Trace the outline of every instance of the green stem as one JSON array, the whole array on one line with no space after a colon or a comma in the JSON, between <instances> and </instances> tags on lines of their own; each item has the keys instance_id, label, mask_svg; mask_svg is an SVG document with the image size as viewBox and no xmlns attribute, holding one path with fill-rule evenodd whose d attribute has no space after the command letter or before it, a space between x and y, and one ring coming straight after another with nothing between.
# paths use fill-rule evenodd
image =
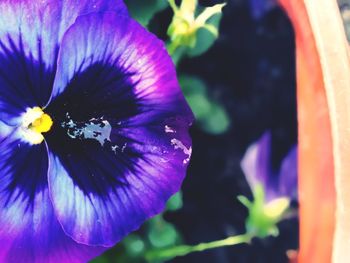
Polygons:
<instances>
[{"instance_id":1,"label":"green stem","mask_svg":"<svg viewBox=\"0 0 350 263\"><path fill-rule=\"evenodd\" d=\"M172 58L173 61L176 67L179 63L182 59L186 53L186 51L187 47L183 46L180 46L182 45L177 42L179 41L173 41L167 44L167 48L168 52Z\"/></svg>"},{"instance_id":2,"label":"green stem","mask_svg":"<svg viewBox=\"0 0 350 263\"><path fill-rule=\"evenodd\" d=\"M169 4L171 7L174 13L178 11L178 7L175 2L175 0L168 0Z\"/></svg>"},{"instance_id":3,"label":"green stem","mask_svg":"<svg viewBox=\"0 0 350 263\"><path fill-rule=\"evenodd\" d=\"M173 247L155 250L151 250L147 252L145 256L148 261L162 260L169 259L173 258L177 256L184 256L190 253L196 252L200 252L206 250L216 248L241 244L250 242L253 236L250 234L242 234L244 235L239 235L226 238L226 239L214 241L206 243L201 243L197 245L192 246L186 245L181 245Z\"/></svg>"},{"instance_id":4,"label":"green stem","mask_svg":"<svg viewBox=\"0 0 350 263\"><path fill-rule=\"evenodd\" d=\"M168 43L167 48L168 53L172 56L178 48L180 45L179 41L170 41L172 42Z\"/></svg>"}]
</instances>

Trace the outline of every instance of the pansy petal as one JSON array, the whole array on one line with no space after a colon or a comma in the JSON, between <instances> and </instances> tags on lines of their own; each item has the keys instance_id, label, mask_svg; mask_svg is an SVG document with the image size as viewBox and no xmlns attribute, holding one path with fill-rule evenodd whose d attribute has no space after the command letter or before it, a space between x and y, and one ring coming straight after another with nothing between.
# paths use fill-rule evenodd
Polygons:
<instances>
[{"instance_id":1,"label":"pansy petal","mask_svg":"<svg viewBox=\"0 0 350 263\"><path fill-rule=\"evenodd\" d=\"M131 19L109 13L93 14L78 18L76 22L65 35L58 61L58 72L55 80L53 100L46 110L54 119L54 128L46 137L51 152L50 157L49 185L56 214L66 233L79 243L99 245L112 245L131 231L137 229L144 220L162 211L167 200L171 195L178 191L184 177L191 153L191 141L188 133L188 129L193 120L193 116L179 88L174 67L170 58L167 54L163 43Z\"/></svg>"},{"instance_id":2,"label":"pansy petal","mask_svg":"<svg viewBox=\"0 0 350 263\"><path fill-rule=\"evenodd\" d=\"M265 132L258 141L251 145L247 150L242 160L241 165L242 169L252 190L257 184L261 184L266 191L268 187L269 182L271 179L270 157L271 153L271 136L270 132Z\"/></svg>"},{"instance_id":3,"label":"pansy petal","mask_svg":"<svg viewBox=\"0 0 350 263\"><path fill-rule=\"evenodd\" d=\"M271 132L265 132L260 139L248 148L241 163L241 167L252 190L259 184L263 187L265 194L266 201L271 201L272 199L284 196L292 199L296 199L297 191L297 146L293 147L284 159L281 164L278 172L273 170L271 166Z\"/></svg>"},{"instance_id":4,"label":"pansy petal","mask_svg":"<svg viewBox=\"0 0 350 263\"><path fill-rule=\"evenodd\" d=\"M281 194L282 195L290 197L296 200L297 198L297 165L297 148L295 145L289 152L282 162L279 176L280 180L279 186Z\"/></svg>"},{"instance_id":5,"label":"pansy petal","mask_svg":"<svg viewBox=\"0 0 350 263\"><path fill-rule=\"evenodd\" d=\"M0 242L1 246L0 255L0 262L13 263L45 263L68 262L72 263L85 262L101 253L106 248L96 247L89 247L78 244L65 234L59 223L55 217L49 196L47 180L48 160L46 146L43 144L33 146L22 142L17 136L15 131L6 128L6 125L0 124L0 167L1 171L0 184Z\"/></svg>"},{"instance_id":6,"label":"pansy petal","mask_svg":"<svg viewBox=\"0 0 350 263\"><path fill-rule=\"evenodd\" d=\"M22 44L23 51L28 57L42 62L49 68L53 67L56 63L57 52L62 38L67 29L73 24L78 16L94 12L113 11L119 14L127 14L126 8L122 0L63 0L59 1L53 0L2 0L0 3L0 40L6 47L10 46L9 38L13 40L18 47Z\"/></svg>"},{"instance_id":7,"label":"pansy petal","mask_svg":"<svg viewBox=\"0 0 350 263\"><path fill-rule=\"evenodd\" d=\"M57 56L61 40L65 32L74 22L79 15L110 10L122 14L128 14L122 0L64 0L60 1L52 0L1 0L0 6L0 120L6 121L24 112L26 108L37 106L41 107L46 105L51 93L55 73Z\"/></svg>"},{"instance_id":8,"label":"pansy petal","mask_svg":"<svg viewBox=\"0 0 350 263\"><path fill-rule=\"evenodd\" d=\"M257 164L258 148L258 144L254 143L254 144L250 145L248 149L247 149L241 162L241 167L248 183L251 189L253 189L255 185L259 184L259 180L257 179L258 175Z\"/></svg>"}]
</instances>

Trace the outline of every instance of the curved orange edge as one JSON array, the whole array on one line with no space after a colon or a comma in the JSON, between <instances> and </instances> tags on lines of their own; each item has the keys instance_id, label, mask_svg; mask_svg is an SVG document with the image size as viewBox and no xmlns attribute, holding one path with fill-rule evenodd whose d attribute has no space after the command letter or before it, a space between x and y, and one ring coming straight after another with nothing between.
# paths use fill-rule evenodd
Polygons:
<instances>
[{"instance_id":1,"label":"curved orange edge","mask_svg":"<svg viewBox=\"0 0 350 263\"><path fill-rule=\"evenodd\" d=\"M297 91L299 147L298 159L299 167L299 176L298 180L300 212L300 249L298 257L298 263L331 263L335 220L336 197L334 175L333 145L329 109L320 58L307 10L303 0L278 0L286 11L294 26L296 43L297 75Z\"/></svg>"}]
</instances>

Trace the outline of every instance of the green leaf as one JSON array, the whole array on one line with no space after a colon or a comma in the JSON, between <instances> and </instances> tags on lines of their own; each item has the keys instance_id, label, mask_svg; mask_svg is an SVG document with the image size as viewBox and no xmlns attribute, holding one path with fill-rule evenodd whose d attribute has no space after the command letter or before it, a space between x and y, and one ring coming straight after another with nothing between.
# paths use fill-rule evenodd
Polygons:
<instances>
[{"instance_id":1,"label":"green leaf","mask_svg":"<svg viewBox=\"0 0 350 263\"><path fill-rule=\"evenodd\" d=\"M153 247L160 248L162 248L175 245L180 239L180 237L177 231L173 225L167 222L163 219L161 215L155 217L151 220L149 221L150 227L150 229L148 235L149 240Z\"/></svg>"},{"instance_id":2,"label":"green leaf","mask_svg":"<svg viewBox=\"0 0 350 263\"><path fill-rule=\"evenodd\" d=\"M185 96L185 97L190 96L196 94L200 94L205 95L207 92L207 88L205 83L204 82L204 81L197 77L188 75L182 75L179 77L179 81L183 92Z\"/></svg>"},{"instance_id":3,"label":"green leaf","mask_svg":"<svg viewBox=\"0 0 350 263\"><path fill-rule=\"evenodd\" d=\"M157 13L165 9L168 5L168 1L164 0L125 0L125 2L132 17L144 26L147 27L150 21L156 13Z\"/></svg>"},{"instance_id":4,"label":"green leaf","mask_svg":"<svg viewBox=\"0 0 350 263\"><path fill-rule=\"evenodd\" d=\"M167 210L170 211L175 211L182 208L183 205L182 194L181 192L178 192L169 199L167 203Z\"/></svg>"},{"instance_id":5,"label":"green leaf","mask_svg":"<svg viewBox=\"0 0 350 263\"><path fill-rule=\"evenodd\" d=\"M200 79L196 77L184 75L179 78L179 81L187 101L189 104L195 116L196 120L198 124L204 131L208 133L217 135L226 132L229 128L231 123L230 118L227 113L224 107L214 100L208 93L206 84Z\"/></svg>"},{"instance_id":6,"label":"green leaf","mask_svg":"<svg viewBox=\"0 0 350 263\"><path fill-rule=\"evenodd\" d=\"M204 119L210 114L211 108L211 102L209 97L208 97L206 84L202 80L198 78L186 75L180 77L179 81L187 101L189 104L195 116L197 121L201 122Z\"/></svg>"},{"instance_id":7,"label":"green leaf","mask_svg":"<svg viewBox=\"0 0 350 263\"><path fill-rule=\"evenodd\" d=\"M191 57L199 56L206 52L212 47L218 37L213 34L213 32L208 30L209 29L205 27L201 27L197 32L196 37L196 43L194 47L192 48L188 48L187 51L187 55ZM222 14L217 14L208 20L207 26L208 24L211 28L215 28L218 31L222 16Z\"/></svg>"},{"instance_id":8,"label":"green leaf","mask_svg":"<svg viewBox=\"0 0 350 263\"><path fill-rule=\"evenodd\" d=\"M211 108L211 103L208 98L205 94L193 94L189 96L188 95L187 100L188 102L193 111L194 115L195 115L197 120L201 122L210 114Z\"/></svg>"},{"instance_id":9,"label":"green leaf","mask_svg":"<svg viewBox=\"0 0 350 263\"><path fill-rule=\"evenodd\" d=\"M138 256L142 254L145 248L145 244L143 240L138 235L134 234L130 234L123 240L127 253L133 257Z\"/></svg>"},{"instance_id":10,"label":"green leaf","mask_svg":"<svg viewBox=\"0 0 350 263\"><path fill-rule=\"evenodd\" d=\"M230 119L226 111L223 106L217 103L213 102L212 101L210 111L206 116L206 118L203 118L200 124L201 124L203 130L209 133L217 135L225 132L229 129L230 125Z\"/></svg>"},{"instance_id":11,"label":"green leaf","mask_svg":"<svg viewBox=\"0 0 350 263\"><path fill-rule=\"evenodd\" d=\"M108 263L110 262L108 258L105 256L100 256L96 258L91 261L88 262L92 263Z\"/></svg>"}]
</instances>

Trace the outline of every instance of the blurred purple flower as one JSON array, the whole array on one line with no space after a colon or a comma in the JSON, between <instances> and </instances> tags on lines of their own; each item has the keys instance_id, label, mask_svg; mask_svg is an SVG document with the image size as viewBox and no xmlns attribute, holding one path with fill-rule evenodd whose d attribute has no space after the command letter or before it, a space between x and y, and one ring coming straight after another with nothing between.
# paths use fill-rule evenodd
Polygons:
<instances>
[{"instance_id":1,"label":"blurred purple flower","mask_svg":"<svg viewBox=\"0 0 350 263\"><path fill-rule=\"evenodd\" d=\"M130 18L121 0L4 0L0 2L0 223L0 262L10 262L21 263L86 262L114 244L130 232L136 229L148 218L162 211L166 202L171 195L178 191L184 177L191 153L191 140L187 131L193 120L192 114L180 90L171 58L167 54L163 43Z\"/></svg>"},{"instance_id":2,"label":"blurred purple flower","mask_svg":"<svg viewBox=\"0 0 350 263\"><path fill-rule=\"evenodd\" d=\"M251 13L253 18L255 19L259 19L261 18L268 12L272 9L277 6L276 0L249 0L250 4Z\"/></svg>"},{"instance_id":3,"label":"blurred purple flower","mask_svg":"<svg viewBox=\"0 0 350 263\"><path fill-rule=\"evenodd\" d=\"M268 202L281 197L288 197L289 199L296 200L297 196L297 147L295 146L291 149L281 163L278 173L273 171L271 165L271 136L270 132L265 132L262 137L248 148L241 163L241 167L252 190L259 184L263 187L265 195L265 201Z\"/></svg>"}]
</instances>

